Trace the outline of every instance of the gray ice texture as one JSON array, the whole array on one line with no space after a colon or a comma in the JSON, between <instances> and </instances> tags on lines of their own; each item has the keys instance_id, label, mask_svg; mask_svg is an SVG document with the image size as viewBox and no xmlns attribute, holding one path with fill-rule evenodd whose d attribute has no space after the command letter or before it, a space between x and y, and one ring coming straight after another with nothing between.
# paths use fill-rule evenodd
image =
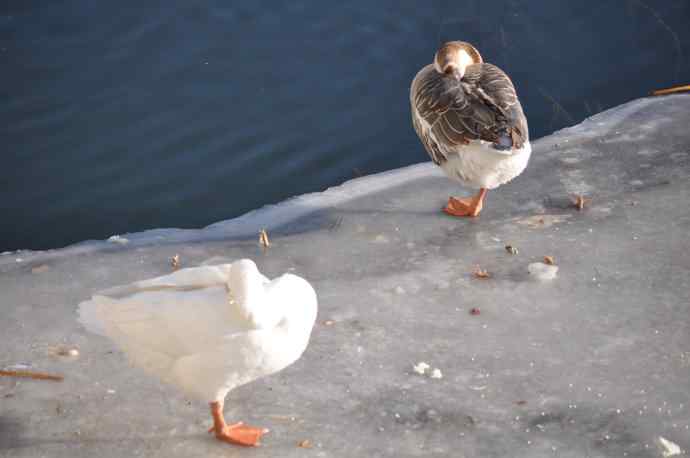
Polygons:
<instances>
[{"instance_id":1,"label":"gray ice texture","mask_svg":"<svg viewBox=\"0 0 690 458\"><path fill-rule=\"evenodd\" d=\"M534 153L525 174L489 194L479 218L453 219L440 211L449 195L468 195L430 162L354 180L320 193L306 195L198 230L163 229L87 242L54 251L0 254L0 368L19 368L65 375L62 382L0 377L0 455L7 457L515 457L662 457L659 436L678 445L684 454L690 444L690 95L638 99L534 142ZM87 333L76 321L76 305L98 290L171 272L170 258L177 254L183 267L227 262L249 256L269 278L290 270L310 280L318 293L320 310L310 345L302 359L284 371L232 391L226 402L225 417L271 428L261 447L252 450L221 443L205 432L210 425L209 409L132 367L108 339ZM542 260L550 255L559 269L554 279L540 281L528 272L528 265ZM419 374L412 367L421 361L440 371L442 378ZM271 244L267 249L257 243L259 230L266 228ZM591 200L580 212L571 202L577 194ZM487 271L489 278L477 278L476 269ZM312 448L297 446L307 439Z\"/></svg>"}]
</instances>

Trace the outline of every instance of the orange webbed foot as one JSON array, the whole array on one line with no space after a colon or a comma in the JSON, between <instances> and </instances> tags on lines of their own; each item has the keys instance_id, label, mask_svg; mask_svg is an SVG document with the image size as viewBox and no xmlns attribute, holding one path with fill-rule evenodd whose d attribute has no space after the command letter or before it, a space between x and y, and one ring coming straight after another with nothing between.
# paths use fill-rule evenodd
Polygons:
<instances>
[{"instance_id":1,"label":"orange webbed foot","mask_svg":"<svg viewBox=\"0 0 690 458\"><path fill-rule=\"evenodd\" d=\"M478 194L470 198L462 198L450 197L447 204L442 211L449 215L459 217L477 217L483 208L483 200L487 192L483 187Z\"/></svg>"},{"instance_id":2,"label":"orange webbed foot","mask_svg":"<svg viewBox=\"0 0 690 458\"><path fill-rule=\"evenodd\" d=\"M472 198L460 198L450 197L447 205L443 209L444 212L449 215L459 217L473 217L478 216L482 208L481 202L476 206Z\"/></svg>"},{"instance_id":3,"label":"orange webbed foot","mask_svg":"<svg viewBox=\"0 0 690 458\"><path fill-rule=\"evenodd\" d=\"M233 444L245 446L258 446L260 438L270 430L264 428L259 428L245 425L242 421L228 425L223 418L222 409L222 402L218 401L210 402L211 412L215 424L207 431L214 434L218 440Z\"/></svg>"},{"instance_id":4,"label":"orange webbed foot","mask_svg":"<svg viewBox=\"0 0 690 458\"><path fill-rule=\"evenodd\" d=\"M219 431L215 431L215 437L219 440L233 444L245 446L258 446L260 438L265 434L269 432L269 430L265 428L260 428L244 425L242 422L231 425L227 425Z\"/></svg>"}]
</instances>

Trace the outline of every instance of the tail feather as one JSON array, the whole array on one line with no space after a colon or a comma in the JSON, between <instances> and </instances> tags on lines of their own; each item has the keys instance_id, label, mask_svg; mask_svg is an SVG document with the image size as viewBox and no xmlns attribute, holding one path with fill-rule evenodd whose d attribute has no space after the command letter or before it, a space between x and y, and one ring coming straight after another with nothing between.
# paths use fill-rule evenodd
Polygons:
<instances>
[{"instance_id":1,"label":"tail feather","mask_svg":"<svg viewBox=\"0 0 690 458\"><path fill-rule=\"evenodd\" d=\"M510 135L502 135L498 137L497 141L493 143L492 147L500 153L507 155L511 155L514 144L512 139Z\"/></svg>"}]
</instances>

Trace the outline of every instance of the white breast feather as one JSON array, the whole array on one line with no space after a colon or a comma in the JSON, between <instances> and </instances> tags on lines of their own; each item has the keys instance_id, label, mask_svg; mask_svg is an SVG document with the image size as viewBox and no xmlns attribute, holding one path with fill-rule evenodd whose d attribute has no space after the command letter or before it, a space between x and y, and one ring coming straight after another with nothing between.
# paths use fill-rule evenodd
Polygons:
<instances>
[{"instance_id":1,"label":"white breast feather","mask_svg":"<svg viewBox=\"0 0 690 458\"><path fill-rule=\"evenodd\" d=\"M493 189L508 182L523 172L527 165L531 154L531 146L529 142L525 142L521 149L510 151L503 151L495 149L490 143L482 141L473 141L467 145L459 146L447 153L447 161L440 166L449 177L471 187Z\"/></svg>"},{"instance_id":2,"label":"white breast feather","mask_svg":"<svg viewBox=\"0 0 690 458\"><path fill-rule=\"evenodd\" d=\"M460 145L450 148L438 142L430 125L418 112L411 92L413 114L424 135L437 145L438 149L447 160L441 163L441 167L449 178L456 180L469 187L493 189L512 180L523 172L527 165L531 154L531 146L529 142L525 142L521 148L516 150L500 150L493 147L491 143L480 140L471 141L468 145Z\"/></svg>"}]
</instances>

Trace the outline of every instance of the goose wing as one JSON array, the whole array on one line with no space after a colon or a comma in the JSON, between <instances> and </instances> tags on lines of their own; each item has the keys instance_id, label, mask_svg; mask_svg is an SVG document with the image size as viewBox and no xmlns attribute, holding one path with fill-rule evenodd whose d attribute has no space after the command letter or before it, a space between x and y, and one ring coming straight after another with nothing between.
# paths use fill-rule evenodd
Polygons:
<instances>
[{"instance_id":1,"label":"goose wing","mask_svg":"<svg viewBox=\"0 0 690 458\"><path fill-rule=\"evenodd\" d=\"M464 76L460 81L437 72L432 65L428 65L419 72L413 81L410 94L414 128L432 159L437 165L446 161L448 152L473 140L480 140L492 143L495 149L507 151L520 148L528 139L528 126L521 106L510 78L499 68L491 64L484 63L468 66Z\"/></svg>"},{"instance_id":2,"label":"goose wing","mask_svg":"<svg viewBox=\"0 0 690 458\"><path fill-rule=\"evenodd\" d=\"M230 305L227 284L230 268L230 264L183 269L172 274L105 290L95 294L91 299L79 304L79 320L89 331L108 336L133 359L135 363L160 375L164 375L178 358L205 351L220 344L230 336L245 332L255 327Z\"/></svg>"}]
</instances>

